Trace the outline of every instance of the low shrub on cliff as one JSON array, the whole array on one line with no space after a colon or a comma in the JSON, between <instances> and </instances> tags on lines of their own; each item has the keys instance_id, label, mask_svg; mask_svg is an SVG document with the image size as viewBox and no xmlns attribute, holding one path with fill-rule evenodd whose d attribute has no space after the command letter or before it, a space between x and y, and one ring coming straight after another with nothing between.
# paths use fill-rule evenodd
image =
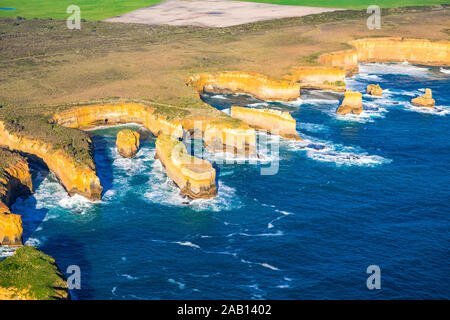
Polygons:
<instances>
[{"instance_id":1,"label":"low shrub on cliff","mask_svg":"<svg viewBox=\"0 0 450 320\"><path fill-rule=\"evenodd\" d=\"M19 290L27 290L31 298L39 300L52 300L61 298L61 292L67 292L67 285L53 258L45 254L33 247L26 246L16 250L15 255L11 256L0 262L0 287L7 288L13 288Z\"/></svg>"}]
</instances>

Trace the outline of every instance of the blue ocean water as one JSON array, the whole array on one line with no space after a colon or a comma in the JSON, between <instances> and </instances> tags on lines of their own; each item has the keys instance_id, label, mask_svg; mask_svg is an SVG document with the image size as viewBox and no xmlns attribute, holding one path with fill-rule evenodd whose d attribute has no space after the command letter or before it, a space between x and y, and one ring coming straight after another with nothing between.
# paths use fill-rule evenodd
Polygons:
<instances>
[{"instance_id":1,"label":"blue ocean water","mask_svg":"<svg viewBox=\"0 0 450 320\"><path fill-rule=\"evenodd\" d=\"M324 91L302 92L303 100L293 103L267 103L240 95L210 95L203 99L226 112L231 105L269 106L291 111L304 142L280 141L279 154L267 152L263 158L279 162L278 174L261 176L261 168L271 165L263 161L250 164L218 164L218 195L217 199L190 201L180 196L178 190L166 176L159 160L154 160L155 138L141 127L130 125L142 131L142 147L135 159L122 159L115 150L115 135L122 127L99 128L93 132L98 170L105 192L101 202L92 203L79 196L70 198L52 175L39 168L34 171L36 194L26 199L18 199L12 210L24 216L24 239L54 257L63 272L70 264L81 267L81 290L73 290L72 295L79 299L368 299L450 298L449 268L450 160L450 77L448 69L432 68L402 64L362 64L360 74L348 80L348 88L364 91L368 83L379 83L384 90L383 98L363 97L366 110L362 116L339 117L334 114L343 95ZM432 89L437 106L435 111L412 106L408 101L422 93L425 87ZM381 290L368 290L366 285L368 265L378 265L381 269Z\"/></svg>"}]
</instances>

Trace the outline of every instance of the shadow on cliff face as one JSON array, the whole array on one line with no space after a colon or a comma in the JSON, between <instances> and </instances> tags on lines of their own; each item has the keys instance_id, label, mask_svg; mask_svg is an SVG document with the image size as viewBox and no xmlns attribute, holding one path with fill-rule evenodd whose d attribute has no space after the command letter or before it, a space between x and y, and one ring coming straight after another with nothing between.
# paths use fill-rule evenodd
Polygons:
<instances>
[{"instance_id":1,"label":"shadow on cliff face","mask_svg":"<svg viewBox=\"0 0 450 320\"><path fill-rule=\"evenodd\" d=\"M103 188L102 196L109 190L112 188L113 178L113 170L112 165L113 159L109 156L108 151L108 146L110 142L107 137L104 137L96 134L92 134L91 137L94 143L94 149L95 153L94 158L96 165L97 175Z\"/></svg>"},{"instance_id":2,"label":"shadow on cliff face","mask_svg":"<svg viewBox=\"0 0 450 320\"><path fill-rule=\"evenodd\" d=\"M26 201L26 212L17 212L13 210L13 212L22 215L23 225L23 243L26 243L34 232L39 226L42 222L48 213L48 209L44 208L37 208L37 200L32 196L28 195L20 198L23 199L16 199L16 201ZM29 164L32 177L33 187L33 193L38 189L49 173L48 168L43 164L39 162L30 161Z\"/></svg>"},{"instance_id":3,"label":"shadow on cliff face","mask_svg":"<svg viewBox=\"0 0 450 320\"><path fill-rule=\"evenodd\" d=\"M69 236L62 234L48 238L47 240L39 249L53 257L60 270L64 275L66 279L74 273L67 274L67 270L69 266L75 265L80 268L80 279L81 289L70 290L71 298L75 300L80 299L94 299L94 290L91 284L92 278L92 268L84 252L84 244L75 240Z\"/></svg>"}]
</instances>

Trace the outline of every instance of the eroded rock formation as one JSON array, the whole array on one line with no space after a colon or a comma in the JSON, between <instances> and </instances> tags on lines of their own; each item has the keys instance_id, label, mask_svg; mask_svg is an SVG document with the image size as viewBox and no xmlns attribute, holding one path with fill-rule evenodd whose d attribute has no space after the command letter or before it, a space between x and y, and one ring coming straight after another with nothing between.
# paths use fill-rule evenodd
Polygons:
<instances>
[{"instance_id":1,"label":"eroded rock formation","mask_svg":"<svg viewBox=\"0 0 450 320\"><path fill-rule=\"evenodd\" d=\"M412 104L416 106L434 108L435 106L435 101L432 97L432 93L431 89L427 88L424 95L413 99L411 100Z\"/></svg>"},{"instance_id":2,"label":"eroded rock formation","mask_svg":"<svg viewBox=\"0 0 450 320\"><path fill-rule=\"evenodd\" d=\"M186 85L192 86L201 94L205 92L226 93L239 93L251 95L261 100L270 101L292 101L297 100L300 96L300 84L285 80L275 80L263 75L255 73L235 72L219 72L215 73L203 73L191 76L185 80Z\"/></svg>"},{"instance_id":3,"label":"eroded rock formation","mask_svg":"<svg viewBox=\"0 0 450 320\"><path fill-rule=\"evenodd\" d=\"M345 70L348 76L354 73L357 73L359 69L358 64L358 58L357 51L353 49L347 50L328 53L323 54L319 56L318 61L321 64L327 66L340 68Z\"/></svg>"},{"instance_id":4,"label":"eroded rock formation","mask_svg":"<svg viewBox=\"0 0 450 320\"><path fill-rule=\"evenodd\" d=\"M31 176L26 159L19 155L10 151L4 149L0 149L0 245L13 246L22 246L22 233L23 233L21 216L10 212L9 206L14 202L17 197L30 194L32 191L32 183Z\"/></svg>"},{"instance_id":5,"label":"eroded rock formation","mask_svg":"<svg viewBox=\"0 0 450 320\"><path fill-rule=\"evenodd\" d=\"M78 194L82 195L91 200L98 200L101 198L102 188L100 181L96 174L95 164L92 159L87 163L78 162L67 154L63 148L58 148L41 140L30 138L11 133L6 129L2 121L0 121L0 145L6 146L10 149L33 155L42 160L57 177L70 195ZM92 142L86 137L88 145L92 148Z\"/></svg>"},{"instance_id":6,"label":"eroded rock formation","mask_svg":"<svg viewBox=\"0 0 450 320\"><path fill-rule=\"evenodd\" d=\"M375 96L382 96L382 89L378 84L374 85L375 84L371 84L367 86L367 94L369 94Z\"/></svg>"},{"instance_id":7,"label":"eroded rock formation","mask_svg":"<svg viewBox=\"0 0 450 320\"><path fill-rule=\"evenodd\" d=\"M430 65L450 65L450 41L433 41L421 39L387 38L368 38L366 39L357 39L348 43L357 49L358 62L379 62L383 63L390 62L402 62L406 61L410 63Z\"/></svg>"},{"instance_id":8,"label":"eroded rock formation","mask_svg":"<svg viewBox=\"0 0 450 320\"><path fill-rule=\"evenodd\" d=\"M135 156L139 149L140 141L139 142L140 137L139 133L135 131L127 129L125 129L118 132L116 142L116 146L118 151L121 156L128 158Z\"/></svg>"},{"instance_id":9,"label":"eroded rock formation","mask_svg":"<svg viewBox=\"0 0 450 320\"><path fill-rule=\"evenodd\" d=\"M231 109L231 115L233 118L237 118L257 129L263 129L273 134L277 134L285 138L297 140L301 140L296 131L296 120L287 112L283 112L279 110L267 109L259 109L242 107L232 106Z\"/></svg>"},{"instance_id":10,"label":"eroded rock formation","mask_svg":"<svg viewBox=\"0 0 450 320\"><path fill-rule=\"evenodd\" d=\"M345 97L341 105L337 110L337 114L343 115L350 114L352 114L351 113L356 115L360 114L363 110L362 101L362 94L359 92L352 92L351 90L347 90L345 93Z\"/></svg>"},{"instance_id":11,"label":"eroded rock formation","mask_svg":"<svg viewBox=\"0 0 450 320\"><path fill-rule=\"evenodd\" d=\"M181 193L193 199L206 198L211 198L216 196L217 190L215 181L216 173L210 162L190 155L188 153L185 145L175 137L169 135L161 134L156 141L156 156L161 162L166 169L166 172L169 177L180 189Z\"/></svg>"},{"instance_id":12,"label":"eroded rock formation","mask_svg":"<svg viewBox=\"0 0 450 320\"><path fill-rule=\"evenodd\" d=\"M346 87L345 80L346 72L344 69L335 67L296 67L291 70L290 74L285 76L285 79L300 83L302 88L306 88L327 90L340 91L345 91Z\"/></svg>"}]
</instances>

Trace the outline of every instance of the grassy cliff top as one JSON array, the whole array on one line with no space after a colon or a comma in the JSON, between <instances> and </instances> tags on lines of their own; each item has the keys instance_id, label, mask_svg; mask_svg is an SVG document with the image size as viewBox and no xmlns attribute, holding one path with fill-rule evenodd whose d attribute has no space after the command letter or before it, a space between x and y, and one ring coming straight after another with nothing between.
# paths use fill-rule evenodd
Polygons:
<instances>
[{"instance_id":1,"label":"grassy cliff top","mask_svg":"<svg viewBox=\"0 0 450 320\"><path fill-rule=\"evenodd\" d=\"M68 292L66 283L63 275L59 270L53 258L45 254L33 247L26 246L16 250L15 254L0 262L0 287L7 288L14 288L20 290L27 289L32 299L40 300L51 300L60 299L64 294Z\"/></svg>"}]
</instances>

